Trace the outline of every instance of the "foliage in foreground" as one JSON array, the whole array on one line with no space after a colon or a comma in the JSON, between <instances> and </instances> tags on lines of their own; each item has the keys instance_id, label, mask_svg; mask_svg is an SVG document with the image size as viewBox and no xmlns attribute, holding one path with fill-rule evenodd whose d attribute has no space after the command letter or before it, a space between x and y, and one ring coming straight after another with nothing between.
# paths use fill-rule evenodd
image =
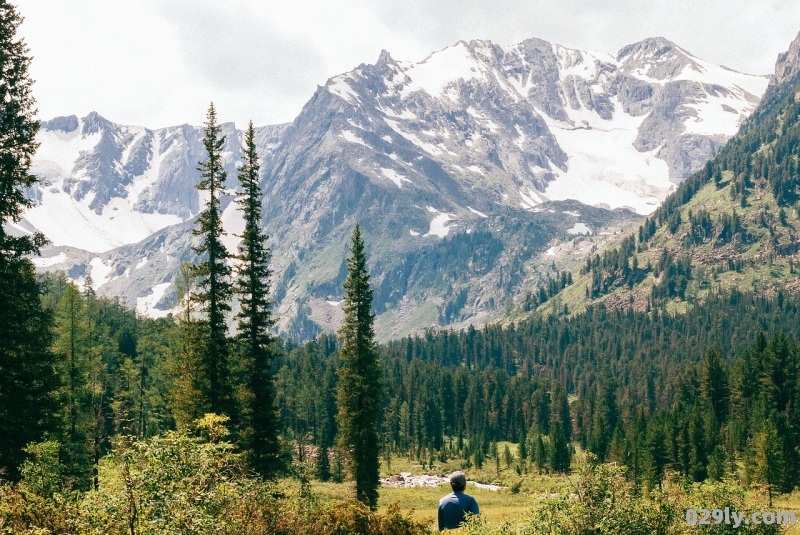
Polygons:
<instances>
[{"instance_id":1,"label":"foliage in foreground","mask_svg":"<svg viewBox=\"0 0 800 535\"><path fill-rule=\"evenodd\" d=\"M173 432L152 439L122 444L104 462L99 473L99 490L83 494L67 490L50 471L58 462L58 445L50 442L28 447L31 460L23 468L23 480L17 484L0 484L0 533L56 535L254 534L296 535L305 534L413 535L430 533L428 525L401 513L396 503L381 515L356 500L319 500L304 481L265 482L247 472L240 456L225 439L224 418L209 414L198 422L197 433ZM643 496L639 488L625 478L625 468L612 464L582 464L562 492L534 499L530 512L520 519L495 525L479 517L470 519L462 532L472 535L605 535L678 535L692 533L745 533L776 534L781 532L781 525L730 525L691 526L686 523L686 509L725 509L750 515L753 511L774 509L756 499L748 498L742 488L726 482L687 483L677 477L668 477L661 488Z\"/></svg>"},{"instance_id":2,"label":"foliage in foreground","mask_svg":"<svg viewBox=\"0 0 800 535\"><path fill-rule=\"evenodd\" d=\"M547 497L537 501L527 516L517 523L507 522L492 527L480 517L470 518L464 531L471 535L589 535L676 535L694 533L746 533L773 534L782 533L779 525L741 525L736 529L731 523L706 526L690 525L686 522L686 510L706 508L744 512L747 517L756 510L771 510L766 504L747 499L741 487L722 482L685 483L668 479L660 490L655 490L643 497L635 485L625 479L625 468L613 464L584 464L577 471L569 488L554 497Z\"/></svg>"},{"instance_id":3,"label":"foliage in foreground","mask_svg":"<svg viewBox=\"0 0 800 535\"><path fill-rule=\"evenodd\" d=\"M99 490L81 494L40 477L59 461L47 452L58 450L45 443L35 458L39 466L29 465L22 483L0 485L0 532L33 535L65 534L74 535L150 535L193 534L258 535L321 534L410 535L427 533L426 526L401 513L395 504L386 514L376 514L355 500L333 503L321 503L311 495L306 485L300 484L265 482L247 472L240 454L233 453L233 444L224 441L224 418L208 415L198 422L198 435L181 432L172 432L147 440L119 446L118 451L105 459L99 473Z\"/></svg>"}]
</instances>

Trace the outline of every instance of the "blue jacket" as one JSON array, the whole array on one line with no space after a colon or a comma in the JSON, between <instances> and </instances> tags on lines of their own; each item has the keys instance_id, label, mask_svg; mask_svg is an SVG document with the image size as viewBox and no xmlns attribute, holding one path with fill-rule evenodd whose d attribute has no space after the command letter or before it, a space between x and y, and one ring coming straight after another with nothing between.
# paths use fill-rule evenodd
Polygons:
<instances>
[{"instance_id":1,"label":"blue jacket","mask_svg":"<svg viewBox=\"0 0 800 535\"><path fill-rule=\"evenodd\" d=\"M458 528L464 519L466 513L471 513L476 515L480 514L478 504L474 498L461 492L453 492L440 499L438 509L438 525L439 531Z\"/></svg>"}]
</instances>

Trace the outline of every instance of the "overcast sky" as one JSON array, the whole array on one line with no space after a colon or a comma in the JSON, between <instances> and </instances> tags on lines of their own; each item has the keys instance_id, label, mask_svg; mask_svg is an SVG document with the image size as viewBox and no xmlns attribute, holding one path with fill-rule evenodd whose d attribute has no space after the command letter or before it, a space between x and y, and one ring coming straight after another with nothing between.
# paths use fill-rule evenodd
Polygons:
<instances>
[{"instance_id":1,"label":"overcast sky","mask_svg":"<svg viewBox=\"0 0 800 535\"><path fill-rule=\"evenodd\" d=\"M93 110L115 122L154 128L184 123L202 124L209 101L214 100L220 120L244 125L251 118L257 126L292 121L317 88L330 77L350 70L361 63L374 63L384 48L396 59L416 61L459 40L488 39L506 46L533 36L574 48L612 52L647 37L664 36L700 58L753 74L771 74L777 54L785 50L800 30L800 3L796 0L443 0L301 0L281 1L243 0L18 0L18 9L26 19L20 30L35 57L31 68L41 119L72 114L83 116Z\"/></svg>"}]
</instances>

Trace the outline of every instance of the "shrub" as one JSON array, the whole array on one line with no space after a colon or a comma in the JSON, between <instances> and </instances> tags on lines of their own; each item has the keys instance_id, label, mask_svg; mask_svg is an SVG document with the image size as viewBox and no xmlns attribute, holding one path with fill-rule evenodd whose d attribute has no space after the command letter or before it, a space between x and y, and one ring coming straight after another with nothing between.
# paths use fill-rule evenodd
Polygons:
<instances>
[{"instance_id":1,"label":"shrub","mask_svg":"<svg viewBox=\"0 0 800 535\"><path fill-rule=\"evenodd\" d=\"M698 532L719 534L730 533L776 534L782 532L779 525L742 525L735 529L731 523L705 526L689 525L686 521L686 509L723 509L728 506L731 511L745 512L746 516L766 505L747 500L743 489L725 482L686 483L667 478L662 490L653 491L648 496L641 496L636 486L625 478L625 468L610 464L583 464L578 468L574 482L556 497L542 499L535 504L526 518L515 524L506 521L493 527L480 517L471 518L466 523L464 531L471 535L670 535L694 534Z\"/></svg>"},{"instance_id":2,"label":"shrub","mask_svg":"<svg viewBox=\"0 0 800 535\"><path fill-rule=\"evenodd\" d=\"M235 453L233 445L220 439L225 436L224 421L207 415L199 424L204 439L185 432L170 432L162 436L131 443L103 459L99 472L99 490L80 495L59 490L57 481L48 477L42 467L53 461L52 452L56 450L46 444L30 447L31 462L22 470L26 477L20 485L0 484L0 532L27 535L268 535L339 535L350 534L373 535L414 535L428 533L427 526L400 512L396 503L384 514L378 514L356 501L321 503L313 496L307 483L294 481L268 482L247 473L240 454Z\"/></svg>"}]
</instances>

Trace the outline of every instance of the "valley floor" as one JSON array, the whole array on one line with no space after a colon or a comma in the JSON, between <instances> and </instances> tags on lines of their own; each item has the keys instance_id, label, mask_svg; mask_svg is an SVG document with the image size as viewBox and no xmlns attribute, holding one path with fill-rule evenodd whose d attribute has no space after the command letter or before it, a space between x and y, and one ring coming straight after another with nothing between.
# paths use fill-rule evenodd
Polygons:
<instances>
[{"instance_id":1,"label":"valley floor","mask_svg":"<svg viewBox=\"0 0 800 535\"><path fill-rule=\"evenodd\" d=\"M573 493L579 474L539 474L535 468L526 473L517 474L515 469L502 466L498 474L494 461L490 459L480 470L473 467L465 470L470 481L465 492L477 500L481 509L481 514L486 523L486 531L465 530L464 533L477 533L493 535L518 534L531 515L532 510L540 509L548 500ZM378 512L385 515L392 504L398 504L402 513L412 512L411 516L416 520L427 524L431 533L438 533L436 528L437 508L439 499L451 491L447 482L434 486L399 487L393 486L381 486ZM414 475L437 475L446 478L449 473L463 468L463 460L450 460L444 463L434 462L433 469L402 456L393 456L388 467L383 459L381 466L381 479L402 473L410 473ZM749 490L745 493L748 504L758 503L766 511L794 512L798 520L798 524L782 531L787 534L800 534L800 491L774 497L772 507L765 501L766 497L756 490ZM313 481L311 485L312 494L322 501L338 502L347 498L351 491L351 484ZM495 490L475 487L474 482L500 484L502 488ZM579 450L574 459L579 462L584 462L585 456ZM509 443L499 443L500 449L507 444L516 452L516 445ZM708 504L709 509L716 504Z\"/></svg>"}]
</instances>

